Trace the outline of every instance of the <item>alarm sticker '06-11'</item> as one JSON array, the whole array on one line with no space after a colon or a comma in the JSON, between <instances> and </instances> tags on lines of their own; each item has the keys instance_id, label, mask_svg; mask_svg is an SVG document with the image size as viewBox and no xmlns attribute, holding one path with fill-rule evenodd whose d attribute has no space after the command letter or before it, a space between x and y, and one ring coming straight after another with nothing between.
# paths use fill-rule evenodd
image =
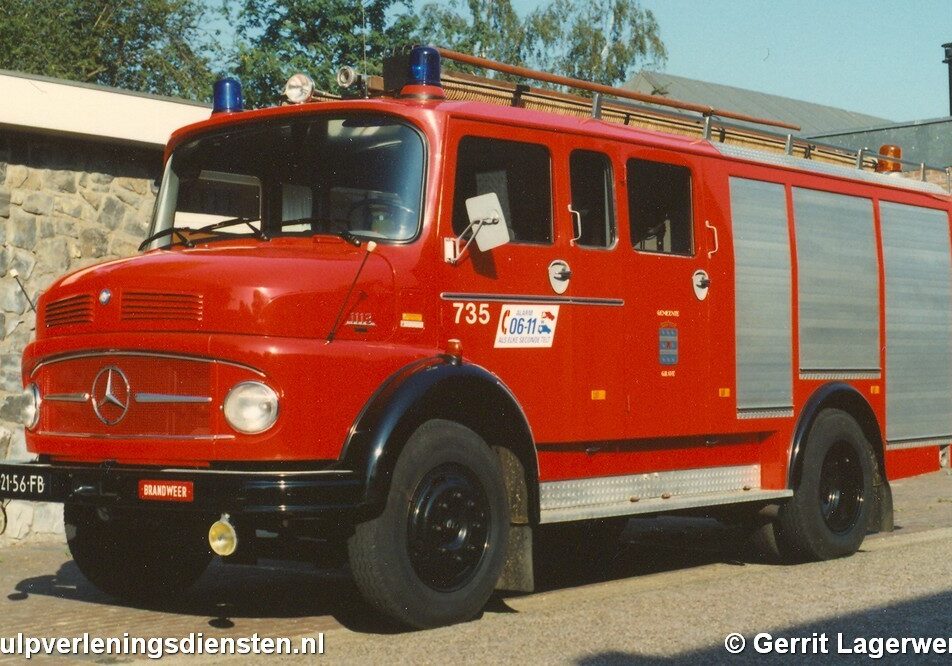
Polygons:
<instances>
[{"instance_id":1,"label":"alarm sticker '06-11'","mask_svg":"<svg viewBox=\"0 0 952 666\"><path fill-rule=\"evenodd\" d=\"M552 348L558 320L559 305L546 305L504 304L501 309L495 340L495 348Z\"/></svg>"}]
</instances>

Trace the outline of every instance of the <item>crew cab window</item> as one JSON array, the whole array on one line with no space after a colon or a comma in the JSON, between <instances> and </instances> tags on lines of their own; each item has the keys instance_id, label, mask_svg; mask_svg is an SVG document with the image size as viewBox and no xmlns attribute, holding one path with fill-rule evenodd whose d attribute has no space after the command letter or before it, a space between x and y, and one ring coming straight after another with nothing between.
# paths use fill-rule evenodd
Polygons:
<instances>
[{"instance_id":1,"label":"crew cab window","mask_svg":"<svg viewBox=\"0 0 952 666\"><path fill-rule=\"evenodd\" d=\"M581 246L605 248L612 246L615 240L615 217L613 199L614 195L611 160L603 153L581 150L575 150L570 157L570 167L573 223L576 242Z\"/></svg>"},{"instance_id":2,"label":"crew cab window","mask_svg":"<svg viewBox=\"0 0 952 666\"><path fill-rule=\"evenodd\" d=\"M453 230L460 235L469 224L465 199L484 194L496 192L514 243L552 243L552 229L550 158L547 148L543 145L477 137L464 137L459 144L458 150L453 217Z\"/></svg>"},{"instance_id":3,"label":"crew cab window","mask_svg":"<svg viewBox=\"0 0 952 666\"><path fill-rule=\"evenodd\" d=\"M681 255L693 255L693 223L691 197L691 174L686 167L665 163L631 158L627 163L627 180L631 241L634 248L642 251Z\"/></svg>"}]
</instances>

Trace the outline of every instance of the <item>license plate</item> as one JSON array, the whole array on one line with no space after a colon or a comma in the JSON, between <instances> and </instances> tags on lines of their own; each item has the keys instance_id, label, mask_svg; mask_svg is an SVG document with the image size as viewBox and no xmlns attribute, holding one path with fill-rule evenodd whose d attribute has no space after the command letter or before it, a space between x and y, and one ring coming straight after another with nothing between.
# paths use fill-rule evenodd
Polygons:
<instances>
[{"instance_id":1,"label":"license plate","mask_svg":"<svg viewBox=\"0 0 952 666\"><path fill-rule=\"evenodd\" d=\"M42 499L50 494L51 483L48 474L29 474L7 473L0 473L0 495L7 498Z\"/></svg>"},{"instance_id":2,"label":"license plate","mask_svg":"<svg viewBox=\"0 0 952 666\"><path fill-rule=\"evenodd\" d=\"M138 495L140 500L153 501L182 502L194 502L193 482L189 481L147 480L139 480Z\"/></svg>"}]
</instances>

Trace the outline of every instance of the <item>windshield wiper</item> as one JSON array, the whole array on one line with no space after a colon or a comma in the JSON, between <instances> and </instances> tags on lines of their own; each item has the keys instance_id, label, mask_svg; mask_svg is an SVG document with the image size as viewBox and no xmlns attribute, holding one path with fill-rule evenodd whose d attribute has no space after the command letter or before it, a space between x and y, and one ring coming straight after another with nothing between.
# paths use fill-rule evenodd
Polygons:
<instances>
[{"instance_id":1,"label":"windshield wiper","mask_svg":"<svg viewBox=\"0 0 952 666\"><path fill-rule=\"evenodd\" d=\"M216 231L220 229L241 224L247 225L252 232L258 239L266 241L271 240L266 233L262 230L251 223L256 222L260 222L260 218L248 218L239 216L234 218L228 219L199 228L197 232L209 232Z\"/></svg>"},{"instance_id":2,"label":"windshield wiper","mask_svg":"<svg viewBox=\"0 0 952 666\"><path fill-rule=\"evenodd\" d=\"M311 217L299 218L281 221L276 225L279 229L285 226L291 226L297 224L302 224L319 225L326 228L325 233L336 235L354 246L359 247L362 241L359 236L353 233L346 225L347 223L340 220Z\"/></svg>"},{"instance_id":3,"label":"windshield wiper","mask_svg":"<svg viewBox=\"0 0 952 666\"><path fill-rule=\"evenodd\" d=\"M356 247L360 247L361 243L362 242L360 238L349 230L342 230L337 232L331 232L335 233L347 242L355 246Z\"/></svg>"},{"instance_id":4,"label":"windshield wiper","mask_svg":"<svg viewBox=\"0 0 952 666\"><path fill-rule=\"evenodd\" d=\"M137 249L141 251L154 241L165 236L175 234L186 247L193 248L195 245L185 232L193 233L198 230L188 227L169 227L153 234L144 239Z\"/></svg>"},{"instance_id":5,"label":"windshield wiper","mask_svg":"<svg viewBox=\"0 0 952 666\"><path fill-rule=\"evenodd\" d=\"M179 238L186 247L194 248L195 244L185 232L190 234L199 233L208 233L226 236L233 235L227 233L219 234L219 230L226 227L241 224L246 224L257 238L264 241L271 240L264 232L250 224L258 219L237 217L198 228L186 227L172 227L164 229L149 236L141 243L138 249L141 251L156 239L173 234Z\"/></svg>"}]
</instances>

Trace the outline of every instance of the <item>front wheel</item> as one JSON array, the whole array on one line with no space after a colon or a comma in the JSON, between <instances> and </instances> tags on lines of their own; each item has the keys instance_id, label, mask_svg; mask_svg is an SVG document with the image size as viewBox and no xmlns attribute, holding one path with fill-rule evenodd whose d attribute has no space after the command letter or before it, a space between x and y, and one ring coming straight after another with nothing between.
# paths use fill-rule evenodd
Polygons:
<instances>
[{"instance_id":1,"label":"front wheel","mask_svg":"<svg viewBox=\"0 0 952 666\"><path fill-rule=\"evenodd\" d=\"M67 543L77 567L90 582L102 591L121 600L152 601L169 597L190 587L202 574L211 560L211 553L205 536L208 522L197 516L181 512L154 510L131 512L106 511L87 506L66 503L64 510Z\"/></svg>"},{"instance_id":2,"label":"front wheel","mask_svg":"<svg viewBox=\"0 0 952 666\"><path fill-rule=\"evenodd\" d=\"M446 625L472 618L482 609L492 592L502 570L507 545L509 513L505 486L496 454L476 433L461 425L443 419L425 422L411 435L396 464L386 505L381 515L358 525L348 543L349 559L354 578L364 597L381 612L411 627L424 628Z\"/></svg>"},{"instance_id":3,"label":"front wheel","mask_svg":"<svg viewBox=\"0 0 952 666\"><path fill-rule=\"evenodd\" d=\"M799 485L792 499L780 509L777 539L780 548L790 560L827 560L852 554L860 547L868 530L874 494L875 461L872 448L861 428L849 414L839 409L825 409L816 417L806 441Z\"/></svg>"}]
</instances>

